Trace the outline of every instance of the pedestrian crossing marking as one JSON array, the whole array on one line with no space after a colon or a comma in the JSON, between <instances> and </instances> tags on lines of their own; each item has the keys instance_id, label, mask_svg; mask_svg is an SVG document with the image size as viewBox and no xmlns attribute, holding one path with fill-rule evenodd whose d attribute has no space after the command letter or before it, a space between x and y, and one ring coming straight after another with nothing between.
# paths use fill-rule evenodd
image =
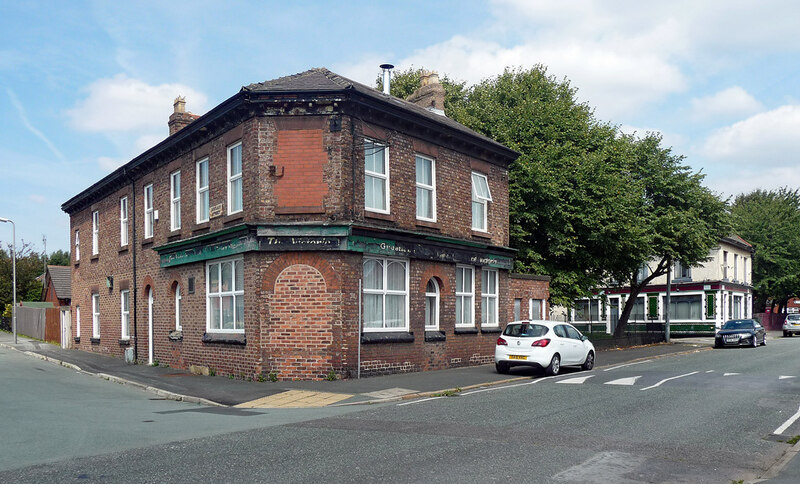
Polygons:
<instances>
[{"instance_id":1,"label":"pedestrian crossing marking","mask_svg":"<svg viewBox=\"0 0 800 484\"><path fill-rule=\"evenodd\" d=\"M724 373L723 376L729 376L740 375L740 373Z\"/></svg>"},{"instance_id":2,"label":"pedestrian crossing marking","mask_svg":"<svg viewBox=\"0 0 800 484\"><path fill-rule=\"evenodd\" d=\"M631 386L635 384L635 382L642 376L633 376L635 377L630 377L618 379L604 383L607 385L614 385Z\"/></svg>"},{"instance_id":3,"label":"pedestrian crossing marking","mask_svg":"<svg viewBox=\"0 0 800 484\"><path fill-rule=\"evenodd\" d=\"M557 381L556 383L573 384L580 384L584 383L587 379L594 377L594 375L590 375L586 376L576 377Z\"/></svg>"}]
</instances>

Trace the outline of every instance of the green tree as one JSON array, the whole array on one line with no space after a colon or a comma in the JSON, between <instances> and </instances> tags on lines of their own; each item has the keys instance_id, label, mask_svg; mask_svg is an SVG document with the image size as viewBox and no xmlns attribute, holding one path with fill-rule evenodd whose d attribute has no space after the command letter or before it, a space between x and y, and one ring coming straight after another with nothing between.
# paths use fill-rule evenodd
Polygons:
<instances>
[{"instance_id":1,"label":"green tree","mask_svg":"<svg viewBox=\"0 0 800 484\"><path fill-rule=\"evenodd\" d=\"M615 330L615 336L621 336L625 331L628 320L637 297L645 286L658 277L666 275L675 260L689 266L695 266L709 259L709 252L731 229L726 203L708 189L702 185L703 175L682 164L683 158L660 146L661 136L650 134L644 138L633 142L635 156L630 161L629 169L643 189L638 213L633 221L645 229L642 237L632 243L637 247L646 249L646 256L641 262L649 262L652 272L642 280L638 278L638 267L629 266L626 279L621 278L621 273L611 273L615 279L621 281L627 280L631 290Z\"/></svg>"},{"instance_id":2,"label":"green tree","mask_svg":"<svg viewBox=\"0 0 800 484\"><path fill-rule=\"evenodd\" d=\"M800 215L800 191L781 188L773 191L758 190L737 196L730 208L733 224L738 234L754 246L755 250L752 263L752 278L754 290L754 305L759 312L765 308L767 301L771 301L771 310L777 305L779 313L785 311L786 304L791 297L797 296L800 291Z\"/></svg>"},{"instance_id":3,"label":"green tree","mask_svg":"<svg viewBox=\"0 0 800 484\"><path fill-rule=\"evenodd\" d=\"M42 282L36 278L43 274L43 260L40 254L33 251L33 244L22 241L17 247L16 274L17 296L17 302L26 301L40 301L42 293ZM11 244L7 244L7 249L0 248L0 307L5 307L6 304L11 304L13 300L12 295L13 270L11 256Z\"/></svg>"},{"instance_id":4,"label":"green tree","mask_svg":"<svg viewBox=\"0 0 800 484\"><path fill-rule=\"evenodd\" d=\"M70 261L70 251L57 250L57 251L52 252L48 259L48 264L52 265L63 266L69 266L71 262Z\"/></svg>"}]
</instances>

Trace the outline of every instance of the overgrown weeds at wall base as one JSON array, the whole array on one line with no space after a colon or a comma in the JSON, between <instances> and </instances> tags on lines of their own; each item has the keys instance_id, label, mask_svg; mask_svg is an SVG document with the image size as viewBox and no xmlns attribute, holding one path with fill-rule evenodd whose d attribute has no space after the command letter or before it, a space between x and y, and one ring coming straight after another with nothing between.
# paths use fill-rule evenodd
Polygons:
<instances>
[{"instance_id":1,"label":"overgrown weeds at wall base","mask_svg":"<svg viewBox=\"0 0 800 484\"><path fill-rule=\"evenodd\" d=\"M209 376L215 376L216 374L216 372L214 368L209 367L208 374L209 372Z\"/></svg>"},{"instance_id":2,"label":"overgrown weeds at wall base","mask_svg":"<svg viewBox=\"0 0 800 484\"><path fill-rule=\"evenodd\" d=\"M327 375L326 378L327 381L334 381L338 380L338 376L334 370L332 368Z\"/></svg>"}]
</instances>

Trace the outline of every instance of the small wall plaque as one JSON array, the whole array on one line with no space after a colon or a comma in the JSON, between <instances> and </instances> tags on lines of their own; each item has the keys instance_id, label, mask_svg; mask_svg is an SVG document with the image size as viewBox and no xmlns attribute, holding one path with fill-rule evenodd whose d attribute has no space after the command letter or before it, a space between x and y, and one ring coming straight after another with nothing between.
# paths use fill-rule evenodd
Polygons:
<instances>
[{"instance_id":1,"label":"small wall plaque","mask_svg":"<svg viewBox=\"0 0 800 484\"><path fill-rule=\"evenodd\" d=\"M209 218L215 218L222 215L223 213L223 204L216 204L218 205L211 206L209 210Z\"/></svg>"}]
</instances>

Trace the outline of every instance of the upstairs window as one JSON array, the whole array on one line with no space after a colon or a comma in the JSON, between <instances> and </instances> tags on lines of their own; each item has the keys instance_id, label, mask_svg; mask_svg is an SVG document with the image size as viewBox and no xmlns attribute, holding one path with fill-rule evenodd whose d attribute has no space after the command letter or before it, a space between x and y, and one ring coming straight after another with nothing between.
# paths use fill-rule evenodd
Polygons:
<instances>
[{"instance_id":1,"label":"upstairs window","mask_svg":"<svg viewBox=\"0 0 800 484\"><path fill-rule=\"evenodd\" d=\"M680 279L691 279L691 267L686 265L677 259L674 263L673 278L677 280Z\"/></svg>"},{"instance_id":2,"label":"upstairs window","mask_svg":"<svg viewBox=\"0 0 800 484\"><path fill-rule=\"evenodd\" d=\"M170 213L171 217L171 230L174 231L181 228L181 171L176 171L170 175L170 187L171 209Z\"/></svg>"},{"instance_id":3,"label":"upstairs window","mask_svg":"<svg viewBox=\"0 0 800 484\"><path fill-rule=\"evenodd\" d=\"M242 169L242 143L238 142L228 148L228 215L242 211L243 207Z\"/></svg>"},{"instance_id":4,"label":"upstairs window","mask_svg":"<svg viewBox=\"0 0 800 484\"><path fill-rule=\"evenodd\" d=\"M120 199L120 246L124 246L128 245L128 197L124 197Z\"/></svg>"},{"instance_id":5,"label":"upstairs window","mask_svg":"<svg viewBox=\"0 0 800 484\"><path fill-rule=\"evenodd\" d=\"M99 212L95 210L92 214L92 255L97 255L99 252Z\"/></svg>"},{"instance_id":6,"label":"upstairs window","mask_svg":"<svg viewBox=\"0 0 800 484\"><path fill-rule=\"evenodd\" d=\"M728 280L728 251L723 251L723 278L724 280Z\"/></svg>"},{"instance_id":7,"label":"upstairs window","mask_svg":"<svg viewBox=\"0 0 800 484\"><path fill-rule=\"evenodd\" d=\"M474 326L474 268L467 266L457 266L456 271L456 287L455 291L456 299L456 317L455 326L468 327Z\"/></svg>"},{"instance_id":8,"label":"upstairs window","mask_svg":"<svg viewBox=\"0 0 800 484\"><path fill-rule=\"evenodd\" d=\"M75 249L75 260L77 263L80 259L80 243L79 230L75 230L75 244L74 242Z\"/></svg>"},{"instance_id":9,"label":"upstairs window","mask_svg":"<svg viewBox=\"0 0 800 484\"><path fill-rule=\"evenodd\" d=\"M485 232L488 231L488 204L492 199L486 175L472 171L472 229Z\"/></svg>"},{"instance_id":10,"label":"upstairs window","mask_svg":"<svg viewBox=\"0 0 800 484\"><path fill-rule=\"evenodd\" d=\"M435 179L435 164L434 160L416 154L416 217L421 220L435 222L436 218L436 202Z\"/></svg>"},{"instance_id":11,"label":"upstairs window","mask_svg":"<svg viewBox=\"0 0 800 484\"><path fill-rule=\"evenodd\" d=\"M364 144L365 168L365 209L371 211L385 213L389 213L389 183L388 150L386 146L365 138Z\"/></svg>"},{"instance_id":12,"label":"upstairs window","mask_svg":"<svg viewBox=\"0 0 800 484\"><path fill-rule=\"evenodd\" d=\"M197 162L196 167L196 219L197 223L207 222L209 219L209 211L210 207L209 192L208 159L207 158Z\"/></svg>"},{"instance_id":13,"label":"upstairs window","mask_svg":"<svg viewBox=\"0 0 800 484\"><path fill-rule=\"evenodd\" d=\"M144 239L153 237L154 220L153 195L153 185L150 184L144 187Z\"/></svg>"}]
</instances>

